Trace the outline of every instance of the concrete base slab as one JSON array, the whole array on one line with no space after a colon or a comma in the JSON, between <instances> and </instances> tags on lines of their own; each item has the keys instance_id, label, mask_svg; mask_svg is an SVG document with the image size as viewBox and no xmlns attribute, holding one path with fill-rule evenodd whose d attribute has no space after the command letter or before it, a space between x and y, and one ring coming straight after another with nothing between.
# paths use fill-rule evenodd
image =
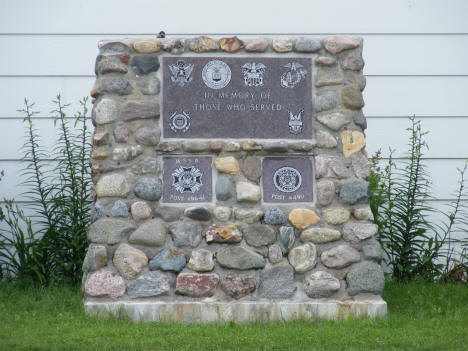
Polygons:
<instances>
[{"instance_id":1,"label":"concrete base slab","mask_svg":"<svg viewBox=\"0 0 468 351\"><path fill-rule=\"evenodd\" d=\"M155 321L194 323L203 323L232 321L240 323L245 322L262 321L266 322L285 321L298 319L317 320L341 320L349 317L356 318L373 318L387 316L387 304L383 299L377 297L370 299L353 299L342 301L322 299L296 302L292 301L245 301L219 302L200 302L184 301L166 302L150 300L136 301L86 301L84 305L86 314L96 316L127 316L135 322L140 321L150 322Z\"/></svg>"}]
</instances>

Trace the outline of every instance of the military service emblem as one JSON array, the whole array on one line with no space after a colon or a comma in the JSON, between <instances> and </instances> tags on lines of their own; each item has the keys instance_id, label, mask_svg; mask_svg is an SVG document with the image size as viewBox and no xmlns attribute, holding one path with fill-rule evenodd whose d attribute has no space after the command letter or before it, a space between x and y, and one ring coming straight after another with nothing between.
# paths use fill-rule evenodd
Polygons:
<instances>
[{"instance_id":1,"label":"military service emblem","mask_svg":"<svg viewBox=\"0 0 468 351\"><path fill-rule=\"evenodd\" d=\"M202 181L201 181L203 174L198 168L192 166L188 167L180 166L172 173L173 181L172 185L175 189L181 193L188 192L194 193L199 190L202 185Z\"/></svg>"},{"instance_id":2,"label":"military service emblem","mask_svg":"<svg viewBox=\"0 0 468 351\"><path fill-rule=\"evenodd\" d=\"M204 67L202 71L202 78L204 82L209 88L216 89L221 89L227 86L231 79L231 70L229 66L225 62L218 60L212 60L207 63Z\"/></svg>"},{"instance_id":3,"label":"military service emblem","mask_svg":"<svg viewBox=\"0 0 468 351\"><path fill-rule=\"evenodd\" d=\"M263 75L265 71L266 67L263 63L250 62L246 62L242 67L242 72L244 75L244 81L246 86L263 86Z\"/></svg>"},{"instance_id":4,"label":"military service emblem","mask_svg":"<svg viewBox=\"0 0 468 351\"><path fill-rule=\"evenodd\" d=\"M302 79L306 76L307 72L303 65L297 62L290 62L283 67L289 69L281 75L280 83L282 87L287 88L293 88L302 81Z\"/></svg>"},{"instance_id":5,"label":"military service emblem","mask_svg":"<svg viewBox=\"0 0 468 351\"><path fill-rule=\"evenodd\" d=\"M172 74L171 77L171 81L177 84L182 87L189 84L192 80L193 79L191 75L193 70L194 66L195 65L187 63L183 60L179 60L174 64L169 65L169 68Z\"/></svg>"}]
</instances>

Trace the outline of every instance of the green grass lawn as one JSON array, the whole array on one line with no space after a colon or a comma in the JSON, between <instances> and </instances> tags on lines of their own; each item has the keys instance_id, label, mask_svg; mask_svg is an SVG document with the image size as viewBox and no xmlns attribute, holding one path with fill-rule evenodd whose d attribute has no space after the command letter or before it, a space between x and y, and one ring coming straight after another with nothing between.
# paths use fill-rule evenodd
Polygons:
<instances>
[{"instance_id":1,"label":"green grass lawn","mask_svg":"<svg viewBox=\"0 0 468 351\"><path fill-rule=\"evenodd\" d=\"M36 288L19 288L7 283L0 286L0 350L191 350L375 350L468 350L468 286L442 285L417 283L405 284L387 283L383 296L388 303L389 311L387 318L373 321L369 320L317 323L302 321L269 324L263 323L238 324L230 323L202 325L193 325L158 323L135 323L125 320L88 318L84 313L79 289L66 287Z\"/></svg>"}]
</instances>

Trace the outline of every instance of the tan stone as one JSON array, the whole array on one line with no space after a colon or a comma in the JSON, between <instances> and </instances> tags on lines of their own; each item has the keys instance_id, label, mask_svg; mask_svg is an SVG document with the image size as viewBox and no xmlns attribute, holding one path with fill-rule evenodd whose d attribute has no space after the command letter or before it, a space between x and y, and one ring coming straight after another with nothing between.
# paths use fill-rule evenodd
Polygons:
<instances>
[{"instance_id":1,"label":"tan stone","mask_svg":"<svg viewBox=\"0 0 468 351\"><path fill-rule=\"evenodd\" d=\"M263 146L260 144L252 140L248 140L244 142L243 141L242 148L245 151L257 151L262 150Z\"/></svg>"},{"instance_id":2,"label":"tan stone","mask_svg":"<svg viewBox=\"0 0 468 351\"><path fill-rule=\"evenodd\" d=\"M108 152L104 150L94 149L91 155L92 160L93 159L106 159L108 156Z\"/></svg>"},{"instance_id":3,"label":"tan stone","mask_svg":"<svg viewBox=\"0 0 468 351\"><path fill-rule=\"evenodd\" d=\"M97 183L96 188L96 193L98 197L127 197L130 192L129 186L124 175L120 174L109 174L101 177Z\"/></svg>"},{"instance_id":4,"label":"tan stone","mask_svg":"<svg viewBox=\"0 0 468 351\"><path fill-rule=\"evenodd\" d=\"M352 38L343 36L332 36L324 39L322 43L323 47L329 52L333 54L337 54L343 51L358 47L360 44L360 40Z\"/></svg>"},{"instance_id":5,"label":"tan stone","mask_svg":"<svg viewBox=\"0 0 468 351\"><path fill-rule=\"evenodd\" d=\"M340 134L343 146L343 154L346 158L350 156L356 152L360 151L366 144L366 142L364 134L358 131L351 131L347 130L349 131L344 131Z\"/></svg>"},{"instance_id":6,"label":"tan stone","mask_svg":"<svg viewBox=\"0 0 468 351\"><path fill-rule=\"evenodd\" d=\"M114 255L113 261L114 265L118 270L123 277L127 279L135 279L142 270L148 263L148 258L144 252L131 246L127 244L121 244L117 249Z\"/></svg>"},{"instance_id":7,"label":"tan stone","mask_svg":"<svg viewBox=\"0 0 468 351\"><path fill-rule=\"evenodd\" d=\"M319 223L320 219L314 211L309 209L295 209L290 212L289 217L289 221L297 228L302 229L314 224Z\"/></svg>"},{"instance_id":8,"label":"tan stone","mask_svg":"<svg viewBox=\"0 0 468 351\"><path fill-rule=\"evenodd\" d=\"M232 157L233 156L229 156L227 157L221 157L217 158L214 162L214 164L217 170L222 173L227 173L233 175L237 175L239 172L239 164L236 158Z\"/></svg>"},{"instance_id":9,"label":"tan stone","mask_svg":"<svg viewBox=\"0 0 468 351\"><path fill-rule=\"evenodd\" d=\"M341 238L341 233L337 230L332 229L328 228L309 228L302 231L300 238L304 242L312 242L316 244L320 244L338 240Z\"/></svg>"},{"instance_id":10,"label":"tan stone","mask_svg":"<svg viewBox=\"0 0 468 351\"><path fill-rule=\"evenodd\" d=\"M192 51L199 53L206 52L217 51L218 49L218 45L214 39L205 36L201 36L199 37L194 39L190 41L189 45L189 49Z\"/></svg>"},{"instance_id":11,"label":"tan stone","mask_svg":"<svg viewBox=\"0 0 468 351\"><path fill-rule=\"evenodd\" d=\"M293 41L287 38L276 38L278 39L273 39L272 46L274 51L278 52L279 53L286 53L292 51L293 47Z\"/></svg>"},{"instance_id":12,"label":"tan stone","mask_svg":"<svg viewBox=\"0 0 468 351\"><path fill-rule=\"evenodd\" d=\"M350 217L350 212L343 208L339 208L335 207L333 208L328 208L322 211L322 218L329 224L333 225L337 225L342 224L348 221Z\"/></svg>"},{"instance_id":13,"label":"tan stone","mask_svg":"<svg viewBox=\"0 0 468 351\"><path fill-rule=\"evenodd\" d=\"M141 41L136 41L133 45L134 50L138 53L144 54L148 54L153 53L160 51L160 45L154 40L143 40Z\"/></svg>"},{"instance_id":14,"label":"tan stone","mask_svg":"<svg viewBox=\"0 0 468 351\"><path fill-rule=\"evenodd\" d=\"M222 50L226 52L233 53L234 53L240 50L244 47L244 42L240 40L235 36L233 37L219 39L219 45L221 49Z\"/></svg>"},{"instance_id":15,"label":"tan stone","mask_svg":"<svg viewBox=\"0 0 468 351\"><path fill-rule=\"evenodd\" d=\"M131 206L131 212L132 216L136 221L149 218L151 215L152 211L150 206L144 201L136 201L138 202L134 202Z\"/></svg>"}]
</instances>

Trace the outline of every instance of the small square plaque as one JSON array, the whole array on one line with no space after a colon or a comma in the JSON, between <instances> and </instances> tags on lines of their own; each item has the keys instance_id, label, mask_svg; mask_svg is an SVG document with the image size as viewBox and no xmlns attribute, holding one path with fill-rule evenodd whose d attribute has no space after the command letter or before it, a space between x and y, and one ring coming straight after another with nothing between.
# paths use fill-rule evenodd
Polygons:
<instances>
[{"instance_id":1,"label":"small square plaque","mask_svg":"<svg viewBox=\"0 0 468 351\"><path fill-rule=\"evenodd\" d=\"M262 164L263 192L265 202L283 203L298 202L313 202L313 175L311 159L308 157L264 157Z\"/></svg>"},{"instance_id":2,"label":"small square plaque","mask_svg":"<svg viewBox=\"0 0 468 351\"><path fill-rule=\"evenodd\" d=\"M185 203L208 202L212 201L212 159L209 157L163 157L163 202L170 203Z\"/></svg>"}]
</instances>

